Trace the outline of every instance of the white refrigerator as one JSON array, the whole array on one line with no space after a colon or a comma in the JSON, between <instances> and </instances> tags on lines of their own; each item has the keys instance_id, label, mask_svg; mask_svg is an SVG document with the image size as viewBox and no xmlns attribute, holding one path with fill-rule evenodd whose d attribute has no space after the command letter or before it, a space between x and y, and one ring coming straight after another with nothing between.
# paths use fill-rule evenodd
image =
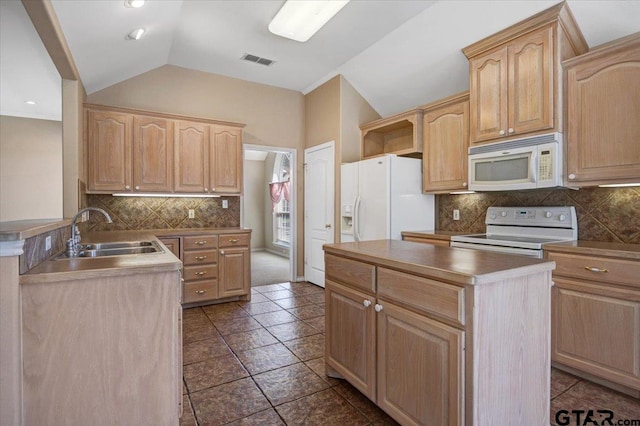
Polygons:
<instances>
[{"instance_id":1,"label":"white refrigerator","mask_svg":"<svg viewBox=\"0 0 640 426\"><path fill-rule=\"evenodd\" d=\"M422 194L422 161L418 159L388 155L341 165L341 242L363 241L381 239L401 239L401 232L434 229L434 196Z\"/></svg>"}]
</instances>

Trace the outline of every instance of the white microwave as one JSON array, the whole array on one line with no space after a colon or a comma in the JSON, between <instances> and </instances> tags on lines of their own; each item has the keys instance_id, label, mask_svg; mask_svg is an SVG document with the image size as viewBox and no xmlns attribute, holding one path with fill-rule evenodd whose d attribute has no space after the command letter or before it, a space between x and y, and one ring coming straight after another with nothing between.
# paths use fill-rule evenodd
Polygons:
<instances>
[{"instance_id":1,"label":"white microwave","mask_svg":"<svg viewBox=\"0 0 640 426\"><path fill-rule=\"evenodd\" d=\"M510 141L487 144L469 148L469 159L468 163L469 177L469 190L480 191L496 191L534 189L563 186L563 158L562 133L549 133Z\"/></svg>"}]
</instances>

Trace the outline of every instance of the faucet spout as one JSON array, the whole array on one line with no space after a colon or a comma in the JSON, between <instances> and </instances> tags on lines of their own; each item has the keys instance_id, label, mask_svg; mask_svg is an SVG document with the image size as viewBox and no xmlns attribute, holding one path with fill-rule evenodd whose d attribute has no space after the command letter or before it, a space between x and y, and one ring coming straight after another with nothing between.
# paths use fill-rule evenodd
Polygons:
<instances>
[{"instance_id":1,"label":"faucet spout","mask_svg":"<svg viewBox=\"0 0 640 426\"><path fill-rule=\"evenodd\" d=\"M96 211L102 213L105 217L108 223L113 223L113 222L109 214L103 209L95 207L88 207L78 211L74 216L72 220L71 227L71 237L67 241L67 256L72 257L76 257L80 250L80 245L81 237L76 225L77 219L84 213L90 211Z\"/></svg>"}]
</instances>

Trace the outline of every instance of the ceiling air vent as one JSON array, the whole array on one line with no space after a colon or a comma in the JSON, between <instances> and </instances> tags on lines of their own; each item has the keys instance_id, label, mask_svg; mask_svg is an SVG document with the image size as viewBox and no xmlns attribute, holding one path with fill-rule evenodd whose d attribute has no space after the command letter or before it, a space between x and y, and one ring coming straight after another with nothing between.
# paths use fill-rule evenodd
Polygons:
<instances>
[{"instance_id":1,"label":"ceiling air vent","mask_svg":"<svg viewBox=\"0 0 640 426\"><path fill-rule=\"evenodd\" d=\"M257 63L263 65L268 66L272 65L275 61L269 59L246 53L246 54L243 55L241 59L251 62Z\"/></svg>"}]
</instances>

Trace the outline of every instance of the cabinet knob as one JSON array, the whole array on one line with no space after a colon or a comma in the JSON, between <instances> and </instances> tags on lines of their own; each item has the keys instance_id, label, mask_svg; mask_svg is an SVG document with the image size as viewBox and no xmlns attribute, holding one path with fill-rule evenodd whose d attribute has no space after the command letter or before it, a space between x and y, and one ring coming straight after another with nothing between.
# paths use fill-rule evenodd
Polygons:
<instances>
[{"instance_id":1,"label":"cabinet knob","mask_svg":"<svg viewBox=\"0 0 640 426\"><path fill-rule=\"evenodd\" d=\"M504 134L505 136L505 131L504 130L500 130L499 133L499 135L503 136Z\"/></svg>"},{"instance_id":2,"label":"cabinet knob","mask_svg":"<svg viewBox=\"0 0 640 426\"><path fill-rule=\"evenodd\" d=\"M215 192L216 189L215 188L211 188L211 192Z\"/></svg>"},{"instance_id":3,"label":"cabinet knob","mask_svg":"<svg viewBox=\"0 0 640 426\"><path fill-rule=\"evenodd\" d=\"M570 174L569 173L568 178L572 180L576 178L576 175L574 174Z\"/></svg>"},{"instance_id":4,"label":"cabinet knob","mask_svg":"<svg viewBox=\"0 0 640 426\"><path fill-rule=\"evenodd\" d=\"M463 187L467 187L467 182L463 182L462 185Z\"/></svg>"},{"instance_id":5,"label":"cabinet knob","mask_svg":"<svg viewBox=\"0 0 640 426\"><path fill-rule=\"evenodd\" d=\"M208 291L206 290L196 290L195 293L199 295L202 295L206 293Z\"/></svg>"},{"instance_id":6,"label":"cabinet knob","mask_svg":"<svg viewBox=\"0 0 640 426\"><path fill-rule=\"evenodd\" d=\"M381 312L383 310L383 306L379 304L376 304L374 307L375 311L377 312Z\"/></svg>"},{"instance_id":7,"label":"cabinet knob","mask_svg":"<svg viewBox=\"0 0 640 426\"><path fill-rule=\"evenodd\" d=\"M513 128L509 128L508 131L510 134L514 133L514 129Z\"/></svg>"},{"instance_id":8,"label":"cabinet knob","mask_svg":"<svg viewBox=\"0 0 640 426\"><path fill-rule=\"evenodd\" d=\"M196 274L194 275L199 276L203 276L208 272L204 271L199 271L194 273Z\"/></svg>"},{"instance_id":9,"label":"cabinet knob","mask_svg":"<svg viewBox=\"0 0 640 426\"><path fill-rule=\"evenodd\" d=\"M125 185L125 189L128 190L130 190L130 186L129 185Z\"/></svg>"},{"instance_id":10,"label":"cabinet knob","mask_svg":"<svg viewBox=\"0 0 640 426\"><path fill-rule=\"evenodd\" d=\"M369 300L365 299L363 302L364 307L368 307L371 306L372 302Z\"/></svg>"},{"instance_id":11,"label":"cabinet knob","mask_svg":"<svg viewBox=\"0 0 640 426\"><path fill-rule=\"evenodd\" d=\"M139 190L141 188L139 186L135 186L135 190Z\"/></svg>"},{"instance_id":12,"label":"cabinet knob","mask_svg":"<svg viewBox=\"0 0 640 426\"><path fill-rule=\"evenodd\" d=\"M608 269L604 268L602 268L586 266L585 269L591 271L591 272L602 273L607 273L609 272Z\"/></svg>"},{"instance_id":13,"label":"cabinet knob","mask_svg":"<svg viewBox=\"0 0 640 426\"><path fill-rule=\"evenodd\" d=\"M204 192L208 192L208 188L205 187L204 190Z\"/></svg>"},{"instance_id":14,"label":"cabinet knob","mask_svg":"<svg viewBox=\"0 0 640 426\"><path fill-rule=\"evenodd\" d=\"M221 255L224 255L225 253L222 249L220 252Z\"/></svg>"},{"instance_id":15,"label":"cabinet knob","mask_svg":"<svg viewBox=\"0 0 640 426\"><path fill-rule=\"evenodd\" d=\"M195 261L196 260L200 261L205 259L208 257L206 256L199 256L195 257Z\"/></svg>"}]
</instances>

